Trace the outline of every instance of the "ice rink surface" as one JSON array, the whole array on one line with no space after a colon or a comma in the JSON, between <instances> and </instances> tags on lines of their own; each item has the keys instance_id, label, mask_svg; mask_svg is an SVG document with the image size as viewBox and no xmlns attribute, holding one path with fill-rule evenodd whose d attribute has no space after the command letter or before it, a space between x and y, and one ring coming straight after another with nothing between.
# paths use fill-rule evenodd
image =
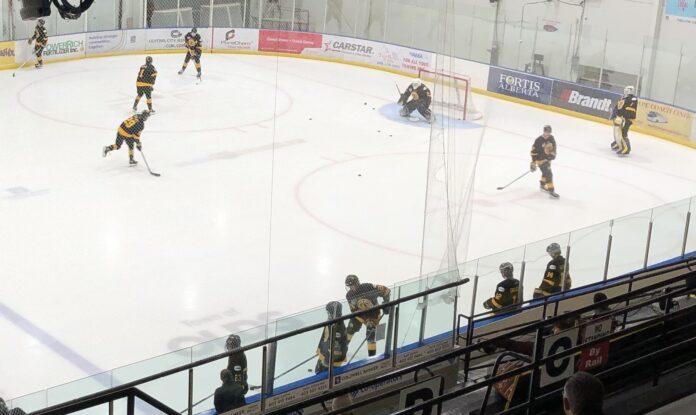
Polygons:
<instances>
[{"instance_id":1,"label":"ice rink surface","mask_svg":"<svg viewBox=\"0 0 696 415\"><path fill-rule=\"evenodd\" d=\"M222 336L344 297L343 277L354 272L364 281L391 284L418 276L419 270L429 131L425 122L408 122L395 115L395 80L404 88L409 80L394 74L335 63L265 56L213 55L203 56L203 82L197 86L192 65L184 76L176 76L183 55L153 55L159 74L154 94L155 115L149 119L141 139L151 167L163 176L150 177L143 164L128 168L126 146L102 159L101 147L113 143L118 125L131 114L136 74L144 56L109 57L46 65L42 70L0 71L1 108L0 163L0 252L2 290L0 328L0 396L10 398ZM620 160L609 149L611 127L524 106L474 95L475 104L486 116L477 124L463 123L457 127L457 140L483 139L478 166L468 258L475 258L694 195L696 188L696 152L685 147L632 133L633 154ZM552 124L559 148L553 168L559 201L538 191L538 171L503 191L495 190L528 169L530 146L544 124Z\"/></svg>"}]
</instances>

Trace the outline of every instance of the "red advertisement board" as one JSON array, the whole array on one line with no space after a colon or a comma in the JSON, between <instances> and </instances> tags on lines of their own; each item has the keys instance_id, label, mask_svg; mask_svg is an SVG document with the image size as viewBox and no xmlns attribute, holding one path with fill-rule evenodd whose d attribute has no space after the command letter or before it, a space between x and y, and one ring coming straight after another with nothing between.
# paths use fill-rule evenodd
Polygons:
<instances>
[{"instance_id":1,"label":"red advertisement board","mask_svg":"<svg viewBox=\"0 0 696 415\"><path fill-rule=\"evenodd\" d=\"M259 30L259 51L301 54L305 49L312 48L322 48L322 34L286 31L268 30Z\"/></svg>"}]
</instances>

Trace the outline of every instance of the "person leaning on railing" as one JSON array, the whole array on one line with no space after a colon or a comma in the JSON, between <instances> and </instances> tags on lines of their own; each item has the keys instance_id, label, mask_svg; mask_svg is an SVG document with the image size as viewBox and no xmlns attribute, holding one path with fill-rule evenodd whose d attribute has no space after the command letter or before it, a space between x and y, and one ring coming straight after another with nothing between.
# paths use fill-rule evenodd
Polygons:
<instances>
[{"instance_id":1,"label":"person leaning on railing","mask_svg":"<svg viewBox=\"0 0 696 415\"><path fill-rule=\"evenodd\" d=\"M565 258L561 255L561 249L559 243L551 243L546 250L552 259L548 263L542 282L539 287L534 290L533 298L539 298L557 293L571 288L571 278L567 269L568 265ZM565 285L563 280L565 272Z\"/></svg>"},{"instance_id":2,"label":"person leaning on railing","mask_svg":"<svg viewBox=\"0 0 696 415\"><path fill-rule=\"evenodd\" d=\"M519 281L513 277L514 271L513 265L509 262L505 262L500 265L499 270L504 280L497 284L496 290L494 296L490 298L483 303L483 308L490 310L497 311L513 305L519 303Z\"/></svg>"},{"instance_id":3,"label":"person leaning on railing","mask_svg":"<svg viewBox=\"0 0 696 415\"><path fill-rule=\"evenodd\" d=\"M318 374L328 370L331 361L334 368L342 365L346 360L348 349L348 342L345 324L342 320L330 326L324 327L316 352L318 359L315 368L315 373ZM332 320L342 316L342 304L336 301L332 301L326 304L327 320ZM332 352L332 342L333 344L333 358L330 357ZM333 338L330 336L333 327Z\"/></svg>"}]
</instances>

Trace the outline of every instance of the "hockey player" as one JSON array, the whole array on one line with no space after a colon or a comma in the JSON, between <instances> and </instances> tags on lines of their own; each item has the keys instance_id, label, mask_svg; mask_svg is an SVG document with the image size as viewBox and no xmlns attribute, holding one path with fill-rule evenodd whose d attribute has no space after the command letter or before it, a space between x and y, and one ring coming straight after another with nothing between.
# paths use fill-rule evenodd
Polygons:
<instances>
[{"instance_id":1,"label":"hockey player","mask_svg":"<svg viewBox=\"0 0 696 415\"><path fill-rule=\"evenodd\" d=\"M514 269L512 264L508 262L505 262L500 265L499 269L503 280L497 285L494 297L490 298L484 302L483 307L490 310L497 311L518 303L519 301L519 281L513 278Z\"/></svg>"},{"instance_id":2,"label":"hockey player","mask_svg":"<svg viewBox=\"0 0 696 415\"><path fill-rule=\"evenodd\" d=\"M348 349L348 341L344 321L332 324L334 333L333 340L331 337L331 326L325 327L317 347L316 353L318 358L315 368L315 373L321 373L328 370L331 361L334 367L340 367L346 360ZM342 304L336 301L332 301L326 304L327 320L332 320L342 316ZM333 358L329 357L332 355L331 346L333 341Z\"/></svg>"},{"instance_id":3,"label":"hockey player","mask_svg":"<svg viewBox=\"0 0 696 415\"><path fill-rule=\"evenodd\" d=\"M624 96L618 100L613 109L611 118L614 125L614 142L612 142L611 147L618 155L628 155L631 150L630 142L628 136L628 132L637 114L638 100L634 95L634 90L633 86L626 86L624 89Z\"/></svg>"},{"instance_id":4,"label":"hockey player","mask_svg":"<svg viewBox=\"0 0 696 415\"><path fill-rule=\"evenodd\" d=\"M37 58L37 62L35 65L36 68L41 68L43 65L43 61L42 57L43 51L48 41L47 31L45 27L45 20L39 18L33 35L28 41L29 45L34 40L36 40L34 47L34 54Z\"/></svg>"},{"instance_id":5,"label":"hockey player","mask_svg":"<svg viewBox=\"0 0 696 415\"><path fill-rule=\"evenodd\" d=\"M106 157L110 151L120 149L121 145L125 141L128 147L129 161L129 165L135 165L138 163L134 159L134 145L140 152L142 149L142 144L140 140L140 136L145 126L145 121L149 118L150 114L148 111L143 111L142 113L134 115L123 121L117 130L117 134L115 144L103 147L103 157Z\"/></svg>"},{"instance_id":6,"label":"hockey player","mask_svg":"<svg viewBox=\"0 0 696 415\"><path fill-rule=\"evenodd\" d=\"M548 192L551 197L558 198L559 196L555 191L553 180L553 174L551 168L551 161L555 159L557 149L555 139L551 133L552 129L550 125L543 126L543 134L536 138L530 153L532 160L530 164L530 171L533 172L539 167L542 174L540 181L540 190Z\"/></svg>"},{"instance_id":7,"label":"hockey player","mask_svg":"<svg viewBox=\"0 0 696 415\"><path fill-rule=\"evenodd\" d=\"M197 33L197 29L193 27L190 32L185 35L185 46L187 49L187 53L183 64L181 69L177 74L182 75L186 69L189 62L192 58L194 60L197 71L197 78L201 79L201 66L200 61L202 44L200 35Z\"/></svg>"},{"instance_id":8,"label":"hockey player","mask_svg":"<svg viewBox=\"0 0 696 415\"><path fill-rule=\"evenodd\" d=\"M434 116L431 111L430 107L432 100L432 94L428 87L419 79L414 79L407 89L402 94L397 102L403 106L399 113L403 117L408 117L416 109L428 122L432 123L434 120Z\"/></svg>"},{"instance_id":9,"label":"hockey player","mask_svg":"<svg viewBox=\"0 0 696 415\"><path fill-rule=\"evenodd\" d=\"M137 95L132 109L135 114L137 111L137 107L142 96L145 95L149 113L153 115L154 111L152 105L152 92L157 76L157 72L155 68L152 64L153 60L151 56L146 56L145 65L142 65L139 70L136 85Z\"/></svg>"},{"instance_id":10,"label":"hockey player","mask_svg":"<svg viewBox=\"0 0 696 415\"><path fill-rule=\"evenodd\" d=\"M565 259L561 254L561 249L559 243L552 243L547 247L546 252L553 258L548 263L542 282L539 287L534 290L534 298L539 298L571 289L571 278L568 271L568 265ZM563 280L565 273L565 282Z\"/></svg>"},{"instance_id":11,"label":"hockey player","mask_svg":"<svg viewBox=\"0 0 696 415\"><path fill-rule=\"evenodd\" d=\"M345 284L347 291L346 298L352 313L372 308L378 305L378 297L382 298L384 302L388 302L390 297L390 291L387 287L380 285L374 285L370 283L360 283L358 277L351 274L346 277ZM351 319L347 329L347 341L350 342L354 334L360 330L364 323L366 327L366 334L368 354L370 357L376 355L377 348L376 337L376 329L382 316L381 310L375 310L373 311ZM384 313L388 314L389 310L385 308Z\"/></svg>"},{"instance_id":12,"label":"hockey player","mask_svg":"<svg viewBox=\"0 0 696 415\"><path fill-rule=\"evenodd\" d=\"M239 351L230 355L228 359L228 364L227 368L232 375L232 381L242 386L244 395L248 392L249 388L248 384L247 363L247 359L245 354L243 351ZM230 352L241 347L241 338L237 335L232 334L227 338L225 346L226 351Z\"/></svg>"}]
</instances>

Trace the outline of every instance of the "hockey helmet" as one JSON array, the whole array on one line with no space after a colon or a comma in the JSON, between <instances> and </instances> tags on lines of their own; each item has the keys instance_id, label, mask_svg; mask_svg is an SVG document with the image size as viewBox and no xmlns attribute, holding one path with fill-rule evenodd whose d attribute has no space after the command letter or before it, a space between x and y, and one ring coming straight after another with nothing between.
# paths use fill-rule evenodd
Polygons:
<instances>
[{"instance_id":1,"label":"hockey helmet","mask_svg":"<svg viewBox=\"0 0 696 415\"><path fill-rule=\"evenodd\" d=\"M546 247L546 251L550 256L555 258L561 254L561 249L559 244L554 242L554 243L549 244L547 248Z\"/></svg>"},{"instance_id":2,"label":"hockey helmet","mask_svg":"<svg viewBox=\"0 0 696 415\"><path fill-rule=\"evenodd\" d=\"M411 84L411 87L414 88L414 89L419 87L422 83L422 81L418 78L417 78L413 80Z\"/></svg>"},{"instance_id":3,"label":"hockey helmet","mask_svg":"<svg viewBox=\"0 0 696 415\"><path fill-rule=\"evenodd\" d=\"M513 265L509 262L504 262L500 264L499 268L501 275L505 278L511 278L513 275L514 269Z\"/></svg>"},{"instance_id":4,"label":"hockey helmet","mask_svg":"<svg viewBox=\"0 0 696 415\"><path fill-rule=\"evenodd\" d=\"M543 128L543 132L546 133L551 133L552 131L552 127L549 125L545 125Z\"/></svg>"},{"instance_id":5,"label":"hockey helmet","mask_svg":"<svg viewBox=\"0 0 696 415\"><path fill-rule=\"evenodd\" d=\"M359 285L360 283L358 277L355 275L351 274L346 277L345 282L345 286L348 288Z\"/></svg>"},{"instance_id":6,"label":"hockey helmet","mask_svg":"<svg viewBox=\"0 0 696 415\"><path fill-rule=\"evenodd\" d=\"M45 20L43 19L38 19L38 23L41 27L42 26L45 24Z\"/></svg>"},{"instance_id":7,"label":"hockey helmet","mask_svg":"<svg viewBox=\"0 0 696 415\"><path fill-rule=\"evenodd\" d=\"M226 341L225 348L227 351L231 351L240 347L241 347L241 340L239 336L234 334L233 334L228 337Z\"/></svg>"},{"instance_id":8,"label":"hockey helmet","mask_svg":"<svg viewBox=\"0 0 696 415\"><path fill-rule=\"evenodd\" d=\"M153 62L153 58L151 56L147 56L146 59L146 64L151 64Z\"/></svg>"},{"instance_id":9,"label":"hockey helmet","mask_svg":"<svg viewBox=\"0 0 696 415\"><path fill-rule=\"evenodd\" d=\"M197 28L195 27L194 26L191 30L192 33L196 34L197 32Z\"/></svg>"},{"instance_id":10,"label":"hockey helmet","mask_svg":"<svg viewBox=\"0 0 696 415\"><path fill-rule=\"evenodd\" d=\"M149 110L144 110L140 115L140 119L144 121L145 121L149 118L151 114Z\"/></svg>"},{"instance_id":11,"label":"hockey helmet","mask_svg":"<svg viewBox=\"0 0 696 415\"><path fill-rule=\"evenodd\" d=\"M633 95L635 91L633 86L631 85L629 85L624 88L624 96Z\"/></svg>"},{"instance_id":12,"label":"hockey helmet","mask_svg":"<svg viewBox=\"0 0 696 415\"><path fill-rule=\"evenodd\" d=\"M340 302L334 301L332 301L326 304L326 308L327 314L329 319L333 319L338 318L342 316L342 306Z\"/></svg>"}]
</instances>

